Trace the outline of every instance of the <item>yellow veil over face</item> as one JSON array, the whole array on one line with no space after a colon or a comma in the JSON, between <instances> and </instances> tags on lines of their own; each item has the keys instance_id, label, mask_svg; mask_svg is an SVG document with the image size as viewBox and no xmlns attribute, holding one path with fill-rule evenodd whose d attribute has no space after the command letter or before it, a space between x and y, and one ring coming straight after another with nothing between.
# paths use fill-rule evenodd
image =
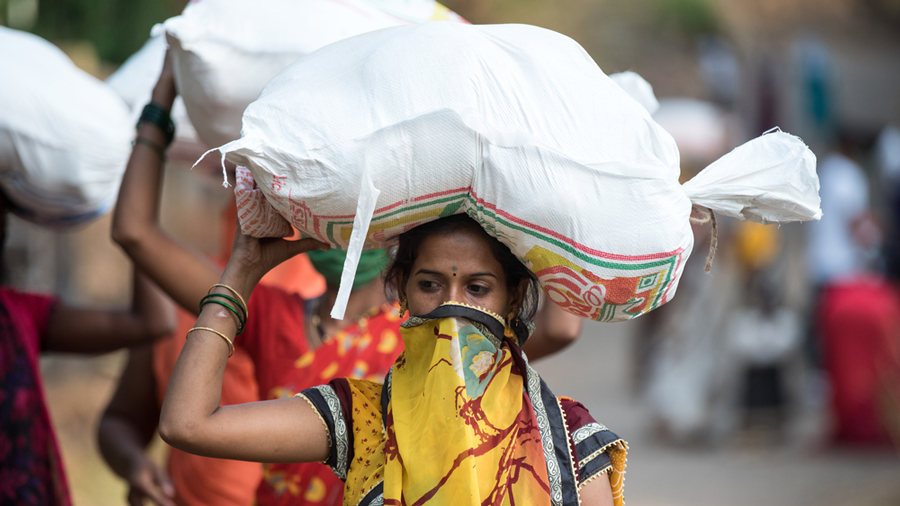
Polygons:
<instances>
[{"instance_id":1,"label":"yellow veil over face","mask_svg":"<svg viewBox=\"0 0 900 506\"><path fill-rule=\"evenodd\" d=\"M385 453L384 504L407 504L500 505L513 504L550 505L550 488L538 424L524 385L524 377L514 362L511 350L494 336L505 327L501 317L489 315L496 322L480 318L484 323L457 316L435 319L411 318L402 329L405 350L395 364L392 373ZM465 305L443 305L449 314L476 310Z\"/></svg>"},{"instance_id":2,"label":"yellow veil over face","mask_svg":"<svg viewBox=\"0 0 900 506\"><path fill-rule=\"evenodd\" d=\"M500 317L478 308L450 302L425 315L409 317L400 330L406 346L382 384L357 379L337 379L326 385L307 389L301 394L319 413L331 438L331 454L325 462L345 483L344 504L350 506L445 504L460 505L514 505L577 506L580 502L577 488L602 475L610 480L615 506L623 505L622 490L627 444L590 415L584 407L569 398L556 398L513 341L504 337L505 321ZM526 334L534 327L524 324Z\"/></svg>"}]
</instances>

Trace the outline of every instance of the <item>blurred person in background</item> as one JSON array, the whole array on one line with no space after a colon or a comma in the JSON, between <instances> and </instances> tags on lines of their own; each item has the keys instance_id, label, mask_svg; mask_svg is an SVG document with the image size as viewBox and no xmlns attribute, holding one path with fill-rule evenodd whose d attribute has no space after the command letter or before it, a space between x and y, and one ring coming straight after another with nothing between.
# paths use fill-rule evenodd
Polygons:
<instances>
[{"instance_id":1,"label":"blurred person in background","mask_svg":"<svg viewBox=\"0 0 900 506\"><path fill-rule=\"evenodd\" d=\"M321 297L308 299L273 286L260 285L247 303L256 317L236 341L236 356L243 352L256 368L226 373L222 404L237 404L255 400L289 397L303 389L345 376L382 380L403 347L399 337L400 311L396 301L386 301L380 273L389 258L384 250L366 251L361 259L344 320L331 319L329 312L339 288L345 252L334 250L309 253L316 269L326 280L326 291ZM199 457L172 448L167 474L144 453L156 428L166 385L184 341L184 334L173 337L164 356L147 347L132 353L117 390L102 419L98 434L102 453L115 472L129 482L128 502L139 505L146 497L163 506L173 504L208 505L342 504L343 485L327 467L314 464L265 464L260 471L260 464ZM137 264L143 266L177 303L194 315L200 313L198 302L221 275L221 268L168 236L159 226L157 214L163 168L161 159L167 144L166 126L142 121L137 142L123 180L113 226L113 237ZM528 351L535 359L561 349L579 337L582 320L561 310L554 304L546 304L536 320L546 326L541 334L532 337ZM169 56L151 99L168 113L176 93ZM247 385L257 386L257 399L247 397Z\"/></svg>"},{"instance_id":2,"label":"blurred person in background","mask_svg":"<svg viewBox=\"0 0 900 506\"><path fill-rule=\"evenodd\" d=\"M715 407L723 394L718 363L723 351L721 332L725 314L734 295L732 278L733 270L720 254L715 267L716 277L703 273L707 257L702 252L708 250L711 238L709 227L693 225L696 240L693 252L687 261L682 279L678 288L678 295L666 304L641 318L645 326L642 332L647 335L639 360L643 363L643 396L649 407L649 421L654 434L666 442L678 445L686 445L714 443L718 428Z\"/></svg>"},{"instance_id":3,"label":"blurred person in background","mask_svg":"<svg viewBox=\"0 0 900 506\"><path fill-rule=\"evenodd\" d=\"M802 342L802 321L796 312L782 304L778 285L771 271L755 275L749 283L749 303L736 309L729 315L725 335L728 341L731 356L728 362L735 365L736 379L734 393L739 416L739 427L751 435L755 433L765 436L771 434L778 443L782 440L792 401L798 397L794 387L798 383L789 381L790 372L800 363L800 346Z\"/></svg>"},{"instance_id":4,"label":"blurred person in background","mask_svg":"<svg viewBox=\"0 0 900 506\"><path fill-rule=\"evenodd\" d=\"M807 253L811 277L817 294L814 316L814 326L821 349L821 362L829 383L835 442L868 445L891 445L888 420L892 417L889 407L900 398L900 298L895 290L875 268L882 236L869 204L869 182L864 172L850 157L854 149L853 138L844 130L839 136L839 145L819 166L820 190L823 218L811 226Z\"/></svg>"},{"instance_id":5,"label":"blurred person in background","mask_svg":"<svg viewBox=\"0 0 900 506\"><path fill-rule=\"evenodd\" d=\"M811 281L818 287L823 287L841 280L851 279L866 273L876 256L881 239L880 232L870 210L869 181L861 167L851 158L855 145L850 132L844 130L839 133L835 149L823 158L817 168L820 184L820 193L823 218L810 224L807 257Z\"/></svg>"},{"instance_id":6,"label":"blurred person in background","mask_svg":"<svg viewBox=\"0 0 900 506\"><path fill-rule=\"evenodd\" d=\"M119 473L134 485L129 491L129 504L143 504L142 497L148 497L158 504L171 504L172 498L177 497L179 504L253 504L263 473L262 467L256 463L206 459L172 449L166 455L166 472L143 452L152 439L158 419L158 410L165 393L165 386L184 343L185 335L196 320L196 313L177 307L177 327L174 333L147 346L133 349L117 387L116 394L101 419L100 432L101 450L127 454L127 462L119 456L118 469L128 469ZM313 268L307 255L298 255L285 262L263 279L262 283L306 299L316 298L324 292L325 280ZM224 404L235 404L260 400L253 361L245 348L239 347L229 362L225 375ZM221 267L227 263L236 224L236 209L233 201L221 212L222 236L221 253L210 261ZM191 163L204 151L181 145L177 139L169 151L170 160L183 158ZM104 453L105 458L114 459L118 458Z\"/></svg>"},{"instance_id":7,"label":"blurred person in background","mask_svg":"<svg viewBox=\"0 0 900 506\"><path fill-rule=\"evenodd\" d=\"M740 90L741 74L741 68L731 43L720 35L703 35L697 43L697 57L701 75L705 83L712 101L727 110L732 110L737 101Z\"/></svg>"},{"instance_id":8,"label":"blurred person in background","mask_svg":"<svg viewBox=\"0 0 900 506\"><path fill-rule=\"evenodd\" d=\"M718 364L723 352L721 334L725 313L735 296L734 269L727 255L716 254L715 277L704 272L713 236L709 226L693 224L694 248L686 263L676 297L663 306L640 318L643 328L635 338L634 381L637 392L642 395L650 410L649 421L654 434L669 443L680 445L715 442L721 424L716 409L722 396L726 393L720 380L721 368ZM660 107L652 117L675 139L681 159L680 183L686 182L737 144L739 138L736 117L712 102L682 98L660 99ZM720 39L707 39L701 47L706 51L704 75L711 93L721 103L728 103L733 96L739 70L727 42ZM729 220L720 220L717 227L718 245L726 244L731 233Z\"/></svg>"},{"instance_id":9,"label":"blurred person in background","mask_svg":"<svg viewBox=\"0 0 900 506\"><path fill-rule=\"evenodd\" d=\"M365 254L358 271L356 288L348 304L347 320L333 320L326 314L337 291L336 285L321 298L309 301L277 287L261 287L248 302L258 316L240 337L239 347L256 367L237 370L224 390L230 403L247 402L247 386L257 387L256 399L290 396L301 389L337 375L382 378L402 347L394 328L400 324L396 305L386 303L379 275L388 258L383 250ZM146 496L159 504L275 504L286 503L327 504L340 503L340 487L330 486L336 480L327 468L268 466L263 470L258 464L197 458L172 450L169 471L174 481L143 453L157 425L160 407L175 359L172 353L159 354L147 347L132 353L117 391L102 420L99 435L102 453L115 472L130 481L129 502L139 505ZM182 307L196 315L200 308L198 303L219 276L222 269L202 255L175 241L158 226L157 213L163 167L161 155L171 137L166 137L166 122L142 121L133 153L122 184L113 225L113 237L136 263L143 266ZM168 113L176 93L169 57L151 100ZM318 263L333 285L343 263L341 252L323 253ZM184 343L184 335L174 337L169 351L179 352ZM253 375L249 382L241 375Z\"/></svg>"},{"instance_id":10,"label":"blurred person in background","mask_svg":"<svg viewBox=\"0 0 900 506\"><path fill-rule=\"evenodd\" d=\"M816 313L822 345L823 363L830 386L833 421L833 440L837 443L871 446L896 446L900 432L897 424L900 413L900 299L894 287L877 277L862 277L835 283L824 288Z\"/></svg>"},{"instance_id":11,"label":"blurred person in background","mask_svg":"<svg viewBox=\"0 0 900 506\"><path fill-rule=\"evenodd\" d=\"M878 186L881 190L884 204L884 211L881 216L884 230L889 231L885 235L885 265L887 277L895 283L900 282L900 128L893 125L887 125L880 133L876 142L876 155L878 171Z\"/></svg>"},{"instance_id":12,"label":"blurred person in background","mask_svg":"<svg viewBox=\"0 0 900 506\"><path fill-rule=\"evenodd\" d=\"M826 137L833 132L836 125L835 109L836 101L834 90L835 84L835 61L831 50L826 43L817 36L811 33L803 33L794 40L792 51L795 68L799 69L801 90L803 101L802 111L805 119L819 136Z\"/></svg>"},{"instance_id":13,"label":"blurred person in background","mask_svg":"<svg viewBox=\"0 0 900 506\"><path fill-rule=\"evenodd\" d=\"M69 506L71 502L61 456L46 405L38 361L39 355L44 352L60 352L94 354L147 343L171 332L175 324L171 301L139 271L135 271L131 308L118 311L75 307L52 296L24 293L9 287L0 287L0 380L0 399L0 504ZM0 245L5 243L7 210L6 198L0 192Z\"/></svg>"}]
</instances>

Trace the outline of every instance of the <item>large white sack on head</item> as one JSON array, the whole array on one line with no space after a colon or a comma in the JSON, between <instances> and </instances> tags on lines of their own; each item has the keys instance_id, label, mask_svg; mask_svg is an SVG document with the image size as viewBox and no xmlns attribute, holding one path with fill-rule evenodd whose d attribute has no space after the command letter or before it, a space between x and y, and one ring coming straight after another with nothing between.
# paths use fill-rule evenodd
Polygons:
<instances>
[{"instance_id":1,"label":"large white sack on head","mask_svg":"<svg viewBox=\"0 0 900 506\"><path fill-rule=\"evenodd\" d=\"M136 124L145 105L150 102L152 91L158 80L163 66L167 46L164 35L161 33L153 36L143 45L141 49L130 57L111 75L105 81L122 99L130 109L132 120ZM188 117L183 101L179 95L174 101L170 115L176 128L176 138L187 141L198 141L197 135Z\"/></svg>"},{"instance_id":2,"label":"large white sack on head","mask_svg":"<svg viewBox=\"0 0 900 506\"><path fill-rule=\"evenodd\" d=\"M248 104L257 98L264 85L281 70L301 57L330 43L373 30L434 19L463 20L458 16L432 0L205 0L188 6L182 15L169 19L163 24L174 58L177 85L193 124L201 140L210 146L217 146L240 137L241 115Z\"/></svg>"},{"instance_id":3,"label":"large white sack on head","mask_svg":"<svg viewBox=\"0 0 900 506\"><path fill-rule=\"evenodd\" d=\"M469 26L449 22L386 29L333 44L300 60L271 81L244 114L243 137L220 148L224 157L240 166L236 195L243 232L261 237L288 233L290 223L306 234L358 255L358 247L382 247L393 237L417 225L454 213L468 213L516 254L536 274L549 298L573 314L604 321L631 319L662 304L672 296L694 242L689 221L692 204L679 182L679 155L673 138L653 121L646 110L601 71L577 42L555 32L526 25ZM805 204L817 200L814 159L799 138L775 132L753 142L783 148L771 154L739 150L710 167L710 185L697 182L691 191L714 209L772 221L788 215L793 219L813 219L819 212ZM743 182L742 173L752 174L748 184L762 192L740 191L738 205L727 198L727 186ZM791 191L781 191L782 182L795 178L806 183ZM782 178L766 178L763 169L790 173Z\"/></svg>"},{"instance_id":4,"label":"large white sack on head","mask_svg":"<svg viewBox=\"0 0 900 506\"><path fill-rule=\"evenodd\" d=\"M122 174L131 151L131 142L135 131L126 105L107 85L77 68L62 51L43 39L27 33L0 27L0 67L4 76L0 81L0 187L17 213L26 218L45 225L62 226L82 223L107 211L115 202Z\"/></svg>"}]
</instances>

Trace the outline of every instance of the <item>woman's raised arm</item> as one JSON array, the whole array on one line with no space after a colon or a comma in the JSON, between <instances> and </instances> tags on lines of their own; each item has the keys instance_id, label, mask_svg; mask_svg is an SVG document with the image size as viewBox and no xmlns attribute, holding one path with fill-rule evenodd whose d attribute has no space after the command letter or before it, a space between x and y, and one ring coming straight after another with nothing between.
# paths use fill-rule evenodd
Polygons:
<instances>
[{"instance_id":1,"label":"woman's raised arm","mask_svg":"<svg viewBox=\"0 0 900 506\"><path fill-rule=\"evenodd\" d=\"M239 324L235 313L218 304L207 304L202 309L194 330L190 333L170 379L161 413L159 433L167 443L184 451L210 457L275 463L321 461L329 456L329 437L318 415L304 399L291 398L219 407L224 370ZM281 239L256 239L244 236L238 230L231 259L218 283L228 287L216 286L212 292L227 297L248 300L254 287L268 270L293 255L315 249L324 249L328 246L312 239L289 241Z\"/></svg>"},{"instance_id":2,"label":"woman's raised arm","mask_svg":"<svg viewBox=\"0 0 900 506\"><path fill-rule=\"evenodd\" d=\"M208 288L218 280L222 271L199 252L175 240L161 229L158 221L159 199L163 174L163 163L162 154L166 144L165 135L158 126L142 121L121 185L113 219L112 237L126 252L138 268L142 270L182 307L195 313L199 311L197 304ZM151 101L160 105L166 112L170 111L176 94L171 58L168 53L158 82L153 91Z\"/></svg>"}]
</instances>

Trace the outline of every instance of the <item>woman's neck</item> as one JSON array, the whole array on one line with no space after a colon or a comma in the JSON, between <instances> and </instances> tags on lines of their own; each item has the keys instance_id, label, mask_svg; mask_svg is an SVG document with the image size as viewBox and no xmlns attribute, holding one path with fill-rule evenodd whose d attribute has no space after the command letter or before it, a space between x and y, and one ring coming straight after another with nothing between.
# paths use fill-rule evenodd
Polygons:
<instances>
[{"instance_id":1,"label":"woman's neck","mask_svg":"<svg viewBox=\"0 0 900 506\"><path fill-rule=\"evenodd\" d=\"M331 318L330 313L336 299L339 287L328 286L325 292L320 299L317 311L321 323L321 327L325 335L329 336L355 322L373 308L386 302L383 283L379 278L352 292L348 300L344 320L338 320Z\"/></svg>"}]
</instances>

